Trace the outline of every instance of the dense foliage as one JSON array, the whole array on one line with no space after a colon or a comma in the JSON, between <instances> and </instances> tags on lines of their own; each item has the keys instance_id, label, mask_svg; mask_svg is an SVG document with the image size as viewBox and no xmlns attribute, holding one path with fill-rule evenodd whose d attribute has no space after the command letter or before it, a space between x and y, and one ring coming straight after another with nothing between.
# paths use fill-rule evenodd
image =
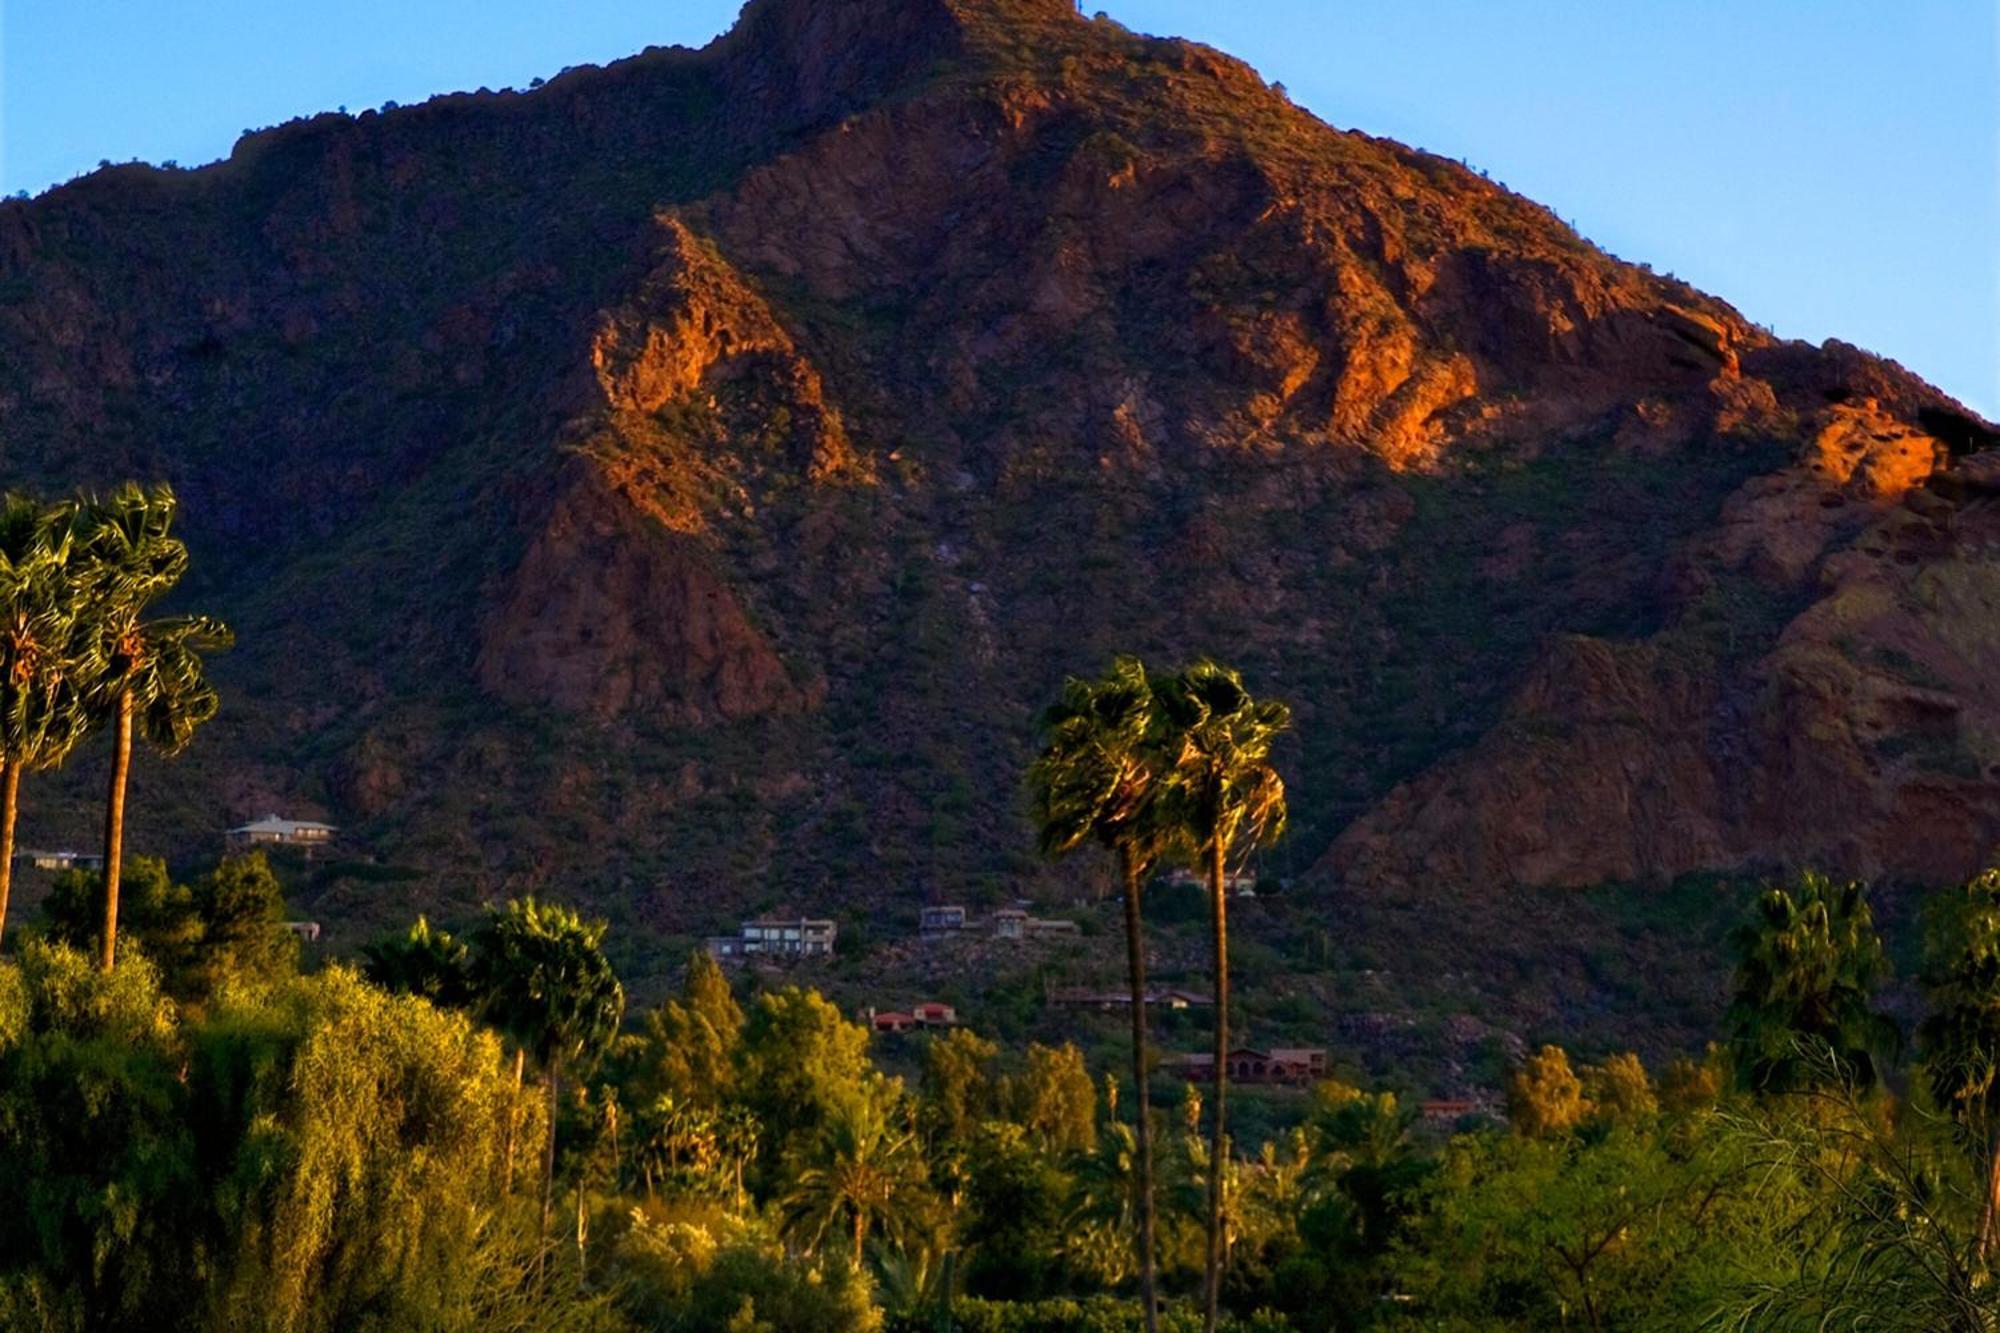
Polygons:
<instances>
[{"instance_id":1,"label":"dense foliage","mask_svg":"<svg viewBox=\"0 0 2000 1333\"><path fill-rule=\"evenodd\" d=\"M1140 1330L1135 1100L1072 1047L1007 1050L962 1028L923 1038L914 1082L881 1069L868 1033L813 991L782 985L746 993L704 955L690 961L680 993L610 1036L599 927L538 902L497 908L467 948L429 926L370 952L375 983L341 966L301 976L290 948L245 948L257 931L275 937L269 867L246 857L178 887L156 863L134 862L134 928L110 973L65 941L80 876L0 969L0 1321L21 1328L423 1328ZM1201 1091L1184 1086L1155 1118L1160 1328L1201 1327L1210 1179L1225 1218L1220 1324L1247 1329L1654 1329L1854 1326L1982 1330L2000 1326L1988 1255L1992 876L1940 899L1923 976L1932 1014L1920 1027L1920 1077L1855 1078L1851 1047L1814 1022L1794 1029L1785 1091L1761 1089L1739 1071L1779 1048L1767 1019L1654 1075L1628 1052L1580 1063L1552 1044L1522 1060L1508 1081L1505 1116L1442 1133L1392 1096L1328 1081L1299 1096L1289 1126L1213 1171ZM1760 912L1744 936L1744 985L1760 984L1795 914ZM1871 933L1820 935L1838 952L1814 976L1854 976L1880 955ZM534 991L496 992L494 979L540 950ZM1863 1030L1880 1015L1866 987L1853 997Z\"/></svg>"},{"instance_id":2,"label":"dense foliage","mask_svg":"<svg viewBox=\"0 0 2000 1333\"><path fill-rule=\"evenodd\" d=\"M1935 901L1914 1070L1877 995L1890 969L1862 888L1809 875L1767 892L1741 930L1728 1040L1652 1074L1631 1051L1580 1062L1552 1043L1514 1062L1499 1112L1447 1128L1422 1121L1392 1094L1330 1080L1294 1093L1261 1142L1225 1131L1221 1085L1177 1081L1147 1060L1147 1007L1135 1002L1130 1086L1071 1044L1009 1048L957 1027L917 1039L915 1078L886 1066L871 1034L818 992L763 974L746 986L696 954L675 996L631 1023L601 923L535 897L492 908L463 941L424 920L365 951L365 974L339 964L303 973L274 869L255 854L183 879L144 856L63 877L0 967L0 1327L45 1330L647 1329L744 1331L1342 1329L2000 1328L1994 1283L2000 1168L1992 1101L2000 1038L2000 872ZM1176 861L1202 870L1213 929L1218 1050L1226 1030L1228 864L1284 824L1284 790L1268 751L1289 716L1213 663L1158 677L1128 658L1097 682L1073 683L1046 723L1047 747L1031 775L1047 851L1098 843L1124 870L1131 989L1145 993L1139 870ZM129 664L88 670L96 695L159 702ZM187 720L213 711L194 674Z\"/></svg>"}]
</instances>

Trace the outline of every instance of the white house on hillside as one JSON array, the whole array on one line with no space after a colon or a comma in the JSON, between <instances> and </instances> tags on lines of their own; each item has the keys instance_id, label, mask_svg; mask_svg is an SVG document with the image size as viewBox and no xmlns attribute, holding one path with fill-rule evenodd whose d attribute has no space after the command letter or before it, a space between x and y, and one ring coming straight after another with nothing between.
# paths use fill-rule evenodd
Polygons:
<instances>
[{"instance_id":1,"label":"white house on hillside","mask_svg":"<svg viewBox=\"0 0 2000 1333\"><path fill-rule=\"evenodd\" d=\"M226 831L225 837L229 847L248 848L266 846L296 846L310 849L328 844L337 831L334 826L313 821L289 819L273 813L263 818Z\"/></svg>"}]
</instances>

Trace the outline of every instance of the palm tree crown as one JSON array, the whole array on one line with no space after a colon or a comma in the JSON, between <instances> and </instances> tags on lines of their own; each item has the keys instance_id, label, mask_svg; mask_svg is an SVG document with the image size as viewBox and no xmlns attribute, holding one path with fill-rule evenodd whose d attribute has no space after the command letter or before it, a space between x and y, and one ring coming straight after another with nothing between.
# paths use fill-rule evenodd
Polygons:
<instances>
[{"instance_id":1,"label":"palm tree crown","mask_svg":"<svg viewBox=\"0 0 2000 1333\"><path fill-rule=\"evenodd\" d=\"M1833 1075L1861 1090L1875 1086L1879 1060L1899 1043L1895 1025L1872 1007L1874 991L1888 973L1887 958L1875 929L1863 884L1836 885L1811 870L1801 876L1795 891L1774 886L1761 897L1753 920L1735 933L1740 960L1729 1017L1741 1055L1740 1074L1751 1089L1763 1092L1798 1092Z\"/></svg>"}]
</instances>

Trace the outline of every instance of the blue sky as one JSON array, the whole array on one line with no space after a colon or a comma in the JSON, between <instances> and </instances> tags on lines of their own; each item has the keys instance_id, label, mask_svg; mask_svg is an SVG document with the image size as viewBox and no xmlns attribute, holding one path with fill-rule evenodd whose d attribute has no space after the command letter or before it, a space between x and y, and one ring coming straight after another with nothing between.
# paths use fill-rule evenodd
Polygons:
<instances>
[{"instance_id":1,"label":"blue sky","mask_svg":"<svg viewBox=\"0 0 2000 1333\"><path fill-rule=\"evenodd\" d=\"M1841 337L1895 358L1992 417L2000 413L2000 6L1989 0L1108 0L1086 0L1139 30L1196 37L1248 59L1323 118L1463 159L1553 208L1610 252L1679 274L1789 337ZM519 85L572 64L605 62L652 44L701 44L734 19L732 0L0 0L0 192L39 191L109 159L198 163L225 155L239 132L318 110L417 101L434 92Z\"/></svg>"}]
</instances>

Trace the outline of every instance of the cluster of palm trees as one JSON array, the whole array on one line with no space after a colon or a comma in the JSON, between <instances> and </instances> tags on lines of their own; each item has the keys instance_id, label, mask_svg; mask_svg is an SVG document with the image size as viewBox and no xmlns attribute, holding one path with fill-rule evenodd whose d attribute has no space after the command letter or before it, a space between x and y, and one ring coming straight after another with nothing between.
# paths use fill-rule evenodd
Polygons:
<instances>
[{"instance_id":1,"label":"cluster of palm trees","mask_svg":"<svg viewBox=\"0 0 2000 1333\"><path fill-rule=\"evenodd\" d=\"M726 1185L732 1204L740 1210L744 1205L744 1169L756 1158L763 1127L754 1113L734 1103L719 1109L661 1094L638 1112L633 1156L649 1203L657 1198L657 1185L668 1183Z\"/></svg>"},{"instance_id":2,"label":"cluster of palm trees","mask_svg":"<svg viewBox=\"0 0 2000 1333\"><path fill-rule=\"evenodd\" d=\"M109 970L115 961L127 783L135 732L168 756L185 749L195 730L217 712L218 698L203 669L202 653L230 645L230 630L206 616L148 617L153 605L176 586L188 567L187 547L171 533L178 502L169 488L126 485L107 497L80 496L49 503L16 493L0 499L0 930L4 927L10 888L20 784L24 773L58 768L96 729L109 728L114 752L106 800L101 968Z\"/></svg>"},{"instance_id":3,"label":"cluster of palm trees","mask_svg":"<svg viewBox=\"0 0 2000 1333\"><path fill-rule=\"evenodd\" d=\"M1115 856L1124 901L1132 1019L1133 1071L1137 1097L1135 1186L1141 1291L1148 1333L1157 1328L1155 1208L1149 1098L1142 891L1149 876L1169 864L1194 866L1205 876L1209 893L1214 985L1214 1086L1208 1162L1227 1162L1226 1116L1229 1001L1227 889L1230 860L1281 835L1286 819L1285 787L1271 760L1272 746L1291 721L1285 704L1253 698L1237 671L1205 659L1170 675L1151 672L1137 657L1121 656L1097 679L1071 678L1043 720L1045 745L1028 772L1044 851L1056 856L1093 844ZM1204 1325L1212 1331L1217 1323L1225 1234L1224 1171L1211 1168L1207 1180L1208 1225L1204 1272Z\"/></svg>"}]
</instances>

